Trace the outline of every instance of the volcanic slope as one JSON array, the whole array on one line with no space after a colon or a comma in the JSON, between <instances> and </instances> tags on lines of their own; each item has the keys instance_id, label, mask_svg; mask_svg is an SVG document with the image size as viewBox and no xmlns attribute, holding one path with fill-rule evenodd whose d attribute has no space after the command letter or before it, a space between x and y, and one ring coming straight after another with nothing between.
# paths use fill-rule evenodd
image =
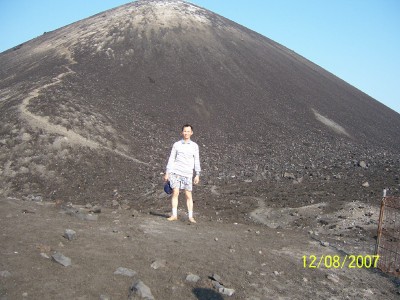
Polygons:
<instances>
[{"instance_id":1,"label":"volcanic slope","mask_svg":"<svg viewBox=\"0 0 400 300\"><path fill-rule=\"evenodd\" d=\"M188 122L194 125L194 140L200 145L203 189L211 193L212 189L227 184L238 186L245 183L252 190L278 184L284 179L305 185L314 184L343 185L354 191L356 198L377 197L384 185L398 189L400 115L299 55L267 38L207 10L182 1L137 1L96 15L43 35L0 54L0 101L1 192L7 196L40 196L45 199L83 203L96 201L104 204L116 193L145 207L160 193L160 175L164 170L172 143L178 138L181 125ZM362 183L368 179L372 182L369 191L359 191ZM359 161L366 161L367 168L360 168ZM264 195L265 189L257 192Z\"/></svg>"}]
</instances>

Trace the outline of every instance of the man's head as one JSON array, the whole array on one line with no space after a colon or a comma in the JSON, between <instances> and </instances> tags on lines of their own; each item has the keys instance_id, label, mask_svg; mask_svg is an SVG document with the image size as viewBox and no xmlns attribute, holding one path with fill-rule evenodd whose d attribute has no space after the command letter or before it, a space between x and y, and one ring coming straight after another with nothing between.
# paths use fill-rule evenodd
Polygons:
<instances>
[{"instance_id":1,"label":"man's head","mask_svg":"<svg viewBox=\"0 0 400 300\"><path fill-rule=\"evenodd\" d=\"M193 127L191 125L187 124L183 125L182 129L182 133L181 133L183 137L184 140L189 140L193 133Z\"/></svg>"},{"instance_id":2,"label":"man's head","mask_svg":"<svg viewBox=\"0 0 400 300\"><path fill-rule=\"evenodd\" d=\"M193 129L192 125L188 124L186 124L182 126L182 132L183 132L185 128L189 127L192 132L193 130Z\"/></svg>"}]
</instances>

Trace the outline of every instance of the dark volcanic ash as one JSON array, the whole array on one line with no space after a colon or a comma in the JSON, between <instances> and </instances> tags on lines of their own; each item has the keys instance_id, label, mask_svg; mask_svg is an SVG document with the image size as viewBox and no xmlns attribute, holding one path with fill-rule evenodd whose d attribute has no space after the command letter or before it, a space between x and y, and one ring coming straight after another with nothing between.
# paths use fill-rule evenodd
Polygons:
<instances>
[{"instance_id":1,"label":"dark volcanic ash","mask_svg":"<svg viewBox=\"0 0 400 300\"><path fill-rule=\"evenodd\" d=\"M297 196L292 187L300 184L302 189L329 186L331 194L341 194L342 200L377 199L383 187L391 187L396 194L399 184L400 116L362 92L290 50L250 30L211 12L183 1L138 1L105 12L48 33L0 54L0 166L1 193L8 196L40 195L44 198L82 203L95 201L103 203L113 199L116 193L146 208L161 191L160 180L172 144L178 137L181 125L188 122L194 125L194 140L200 145L204 193L212 191L212 187L228 185L239 186L238 193L254 193L258 195L268 195L282 203L291 202L279 193L281 184L303 203L311 199L307 191ZM370 188L361 187L368 180Z\"/></svg>"}]
</instances>

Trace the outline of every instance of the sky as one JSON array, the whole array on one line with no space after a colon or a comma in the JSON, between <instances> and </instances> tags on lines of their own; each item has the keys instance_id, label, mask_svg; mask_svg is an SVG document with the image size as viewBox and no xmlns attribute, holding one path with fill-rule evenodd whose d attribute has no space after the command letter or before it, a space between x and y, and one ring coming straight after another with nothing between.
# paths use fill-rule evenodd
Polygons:
<instances>
[{"instance_id":1,"label":"sky","mask_svg":"<svg viewBox=\"0 0 400 300\"><path fill-rule=\"evenodd\" d=\"M212 11L261 34L281 44L320 66L394 110L400 114L400 0L191 0L187 1ZM0 52L4 51L43 34L101 12L132 1L125 0L0 0Z\"/></svg>"}]
</instances>

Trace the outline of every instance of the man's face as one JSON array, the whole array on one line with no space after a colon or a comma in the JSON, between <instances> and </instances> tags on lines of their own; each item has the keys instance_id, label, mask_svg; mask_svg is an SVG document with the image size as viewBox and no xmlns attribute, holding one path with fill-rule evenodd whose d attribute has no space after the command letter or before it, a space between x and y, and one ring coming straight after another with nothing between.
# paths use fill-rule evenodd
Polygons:
<instances>
[{"instance_id":1,"label":"man's face","mask_svg":"<svg viewBox=\"0 0 400 300\"><path fill-rule=\"evenodd\" d=\"M191 128L192 127L184 127L182 133L182 135L184 139L185 140L191 139L189 138L192 136L193 132Z\"/></svg>"}]
</instances>

